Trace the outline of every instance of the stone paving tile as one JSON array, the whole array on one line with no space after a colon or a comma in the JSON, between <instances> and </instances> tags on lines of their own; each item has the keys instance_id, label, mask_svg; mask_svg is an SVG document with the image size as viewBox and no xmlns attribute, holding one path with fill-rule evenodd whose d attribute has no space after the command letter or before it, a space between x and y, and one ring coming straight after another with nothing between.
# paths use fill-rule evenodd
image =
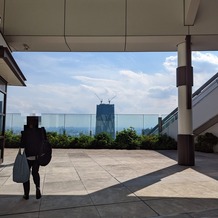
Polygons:
<instances>
[{"instance_id":1,"label":"stone paving tile","mask_svg":"<svg viewBox=\"0 0 218 218\"><path fill-rule=\"evenodd\" d=\"M1 170L1 177L7 177L11 176L12 172L12 166L10 167L6 167Z\"/></svg>"},{"instance_id":2,"label":"stone paving tile","mask_svg":"<svg viewBox=\"0 0 218 218\"><path fill-rule=\"evenodd\" d=\"M158 215L152 209L142 202L140 200L139 202L135 202L121 203L105 205L97 206L97 208L99 212L101 217L106 218L143 218L155 216Z\"/></svg>"},{"instance_id":3,"label":"stone paving tile","mask_svg":"<svg viewBox=\"0 0 218 218\"><path fill-rule=\"evenodd\" d=\"M89 179L83 180L83 183L85 187L88 191L96 191L108 188L109 187L116 185L119 185L120 184L115 178L111 177L109 178L105 178L93 179Z\"/></svg>"},{"instance_id":4,"label":"stone paving tile","mask_svg":"<svg viewBox=\"0 0 218 218\"><path fill-rule=\"evenodd\" d=\"M9 185L5 185L0 188L0 195L22 195L23 191L23 187L22 184L13 183Z\"/></svg>"},{"instance_id":5,"label":"stone paving tile","mask_svg":"<svg viewBox=\"0 0 218 218\"><path fill-rule=\"evenodd\" d=\"M39 211L40 204L40 200L36 200L35 197L31 196L30 195L30 199L28 201L23 199L22 196L23 195L2 195L1 193L0 198L0 215L2 218L2 215L13 214L19 213L34 212Z\"/></svg>"},{"instance_id":6,"label":"stone paving tile","mask_svg":"<svg viewBox=\"0 0 218 218\"><path fill-rule=\"evenodd\" d=\"M126 202L135 201L139 201L138 197L136 196L132 193L126 188L121 185L117 185L117 186L110 187L105 189L90 193L90 196L94 204L98 205L101 204L108 204Z\"/></svg>"},{"instance_id":7,"label":"stone paving tile","mask_svg":"<svg viewBox=\"0 0 218 218\"><path fill-rule=\"evenodd\" d=\"M76 172L78 176L81 180L94 179L105 179L103 178L107 179L111 177L111 175L103 169L101 168L95 168L91 167L90 170L88 168L90 167L81 167L78 169L79 168L75 168Z\"/></svg>"},{"instance_id":8,"label":"stone paving tile","mask_svg":"<svg viewBox=\"0 0 218 218\"><path fill-rule=\"evenodd\" d=\"M177 197L181 197L181 195L173 190L169 189L171 188L166 188L166 186L160 182L157 183L149 186L148 186L139 190L133 193L141 199L144 200L151 199L149 198L158 199L168 197L173 197L173 198Z\"/></svg>"},{"instance_id":9,"label":"stone paving tile","mask_svg":"<svg viewBox=\"0 0 218 218\"><path fill-rule=\"evenodd\" d=\"M46 173L46 175L44 181L45 183L50 182L55 182L53 181L58 182L70 181L75 180L80 180L80 178L76 171L75 172L71 172L67 173L60 172L55 174L56 173ZM40 175L41 177L41 174Z\"/></svg>"},{"instance_id":10,"label":"stone paving tile","mask_svg":"<svg viewBox=\"0 0 218 218\"><path fill-rule=\"evenodd\" d=\"M195 212L202 211L206 210L217 209L218 201L218 199L214 199L188 198L166 198L152 199L145 201L147 205L148 205L155 210L158 214L166 216L166 215L181 214Z\"/></svg>"},{"instance_id":11,"label":"stone paving tile","mask_svg":"<svg viewBox=\"0 0 218 218\"><path fill-rule=\"evenodd\" d=\"M40 212L40 218L75 218L96 218L100 217L98 212L94 206L89 206L87 207L82 207L76 208L64 209L58 210L44 211Z\"/></svg>"},{"instance_id":12,"label":"stone paving tile","mask_svg":"<svg viewBox=\"0 0 218 218\"><path fill-rule=\"evenodd\" d=\"M205 198L217 198L218 196L218 181L215 185L214 183L214 191L211 191L211 189L206 187L208 186L212 183L209 182L205 183L196 183L198 182L190 183L191 182L183 184L185 183L164 184L166 190L171 190L177 193L181 197L185 197L200 198L204 197Z\"/></svg>"},{"instance_id":13,"label":"stone paving tile","mask_svg":"<svg viewBox=\"0 0 218 218\"><path fill-rule=\"evenodd\" d=\"M36 213L19 213L21 214L17 213L14 214L1 216L1 218L39 218L39 212L34 212Z\"/></svg>"},{"instance_id":14,"label":"stone paving tile","mask_svg":"<svg viewBox=\"0 0 218 218\"><path fill-rule=\"evenodd\" d=\"M28 201L22 200L22 184L17 184L12 181L12 170L15 157L17 153L17 149L5 149L5 161L0 167L0 215L18 217L55 217L92 217L132 217L155 217L200 218L207 217L207 211L210 217L218 217L218 189L217 184L218 154L207 154L196 152L196 166L192 167L179 166L176 161L177 156L176 151L171 151L119 150L106 150L54 149L52 161L48 166L40 168L41 186L43 197L39 200L35 200L35 188L31 177L31 195Z\"/></svg>"},{"instance_id":15,"label":"stone paving tile","mask_svg":"<svg viewBox=\"0 0 218 218\"><path fill-rule=\"evenodd\" d=\"M216 210L210 210L193 213L190 213L190 216L193 218L217 218L218 216L218 209L214 209Z\"/></svg>"},{"instance_id":16,"label":"stone paving tile","mask_svg":"<svg viewBox=\"0 0 218 218\"><path fill-rule=\"evenodd\" d=\"M0 187L4 185L8 179L8 177L4 176L0 176Z\"/></svg>"},{"instance_id":17,"label":"stone paving tile","mask_svg":"<svg viewBox=\"0 0 218 218\"><path fill-rule=\"evenodd\" d=\"M68 180L70 181L65 181L55 182L57 181L52 182L48 182L44 183L43 188L43 194L50 195L50 194L55 195L72 195L76 193L77 192L84 193L82 194L87 194L86 190L84 186L80 180Z\"/></svg>"},{"instance_id":18,"label":"stone paving tile","mask_svg":"<svg viewBox=\"0 0 218 218\"><path fill-rule=\"evenodd\" d=\"M89 196L87 194L85 195L44 195L41 200L41 203L40 210L56 210L65 209L73 207L89 206L93 206L93 204Z\"/></svg>"},{"instance_id":19,"label":"stone paving tile","mask_svg":"<svg viewBox=\"0 0 218 218\"><path fill-rule=\"evenodd\" d=\"M180 214L165 216L158 216L158 218L194 218L189 214L183 213L185 214Z\"/></svg>"}]
</instances>

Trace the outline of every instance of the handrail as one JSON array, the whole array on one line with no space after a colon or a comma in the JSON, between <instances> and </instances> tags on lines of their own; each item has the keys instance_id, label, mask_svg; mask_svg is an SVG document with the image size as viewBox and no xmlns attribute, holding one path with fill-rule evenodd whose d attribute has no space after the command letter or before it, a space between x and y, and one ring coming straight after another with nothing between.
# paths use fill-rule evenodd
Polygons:
<instances>
[{"instance_id":1,"label":"handrail","mask_svg":"<svg viewBox=\"0 0 218 218\"><path fill-rule=\"evenodd\" d=\"M216 115L210 119L200 126L193 131L193 132L195 136L199 135L207 129L214 125L218 122L218 115Z\"/></svg>"},{"instance_id":2,"label":"handrail","mask_svg":"<svg viewBox=\"0 0 218 218\"><path fill-rule=\"evenodd\" d=\"M192 98L196 96L201 93L202 89L203 90L209 85L216 79L218 78L218 72L205 83L197 90L193 93Z\"/></svg>"},{"instance_id":3,"label":"handrail","mask_svg":"<svg viewBox=\"0 0 218 218\"><path fill-rule=\"evenodd\" d=\"M198 89L192 94L192 98L193 98L198 95L207 87L216 79L218 78L218 72L213 76L205 83ZM176 108L168 115L162 120L162 123L163 125L167 123L168 120L168 123L171 119L171 117L173 117L177 112L178 114L178 107ZM159 125L157 124L148 134L148 135L153 134L158 130Z\"/></svg>"}]
</instances>

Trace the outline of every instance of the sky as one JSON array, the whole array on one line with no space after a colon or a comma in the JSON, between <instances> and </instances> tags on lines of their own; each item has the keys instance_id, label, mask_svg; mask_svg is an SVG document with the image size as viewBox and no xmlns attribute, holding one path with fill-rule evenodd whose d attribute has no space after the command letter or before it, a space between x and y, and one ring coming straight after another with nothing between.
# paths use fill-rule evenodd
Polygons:
<instances>
[{"instance_id":1,"label":"sky","mask_svg":"<svg viewBox=\"0 0 218 218\"><path fill-rule=\"evenodd\" d=\"M96 106L102 100L106 105L110 99L115 106L115 114L168 114L177 107L178 102L176 82L177 52L110 52L60 52L56 53L52 52L13 52L13 56L27 80L26 87L18 86L8 86L7 113L19 113L26 115L47 113L62 114L96 114ZM194 81L193 92L196 90L215 74L218 72L218 52L192 52L192 65L194 69Z\"/></svg>"}]
</instances>

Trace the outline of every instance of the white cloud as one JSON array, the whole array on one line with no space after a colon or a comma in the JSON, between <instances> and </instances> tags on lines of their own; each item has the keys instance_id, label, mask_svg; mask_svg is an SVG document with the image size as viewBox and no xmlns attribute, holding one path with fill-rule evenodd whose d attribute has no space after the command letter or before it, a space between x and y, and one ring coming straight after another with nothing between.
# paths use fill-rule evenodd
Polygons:
<instances>
[{"instance_id":1,"label":"white cloud","mask_svg":"<svg viewBox=\"0 0 218 218\"><path fill-rule=\"evenodd\" d=\"M7 106L8 112L35 113L95 113L96 107L100 102L97 96L106 103L113 97L116 96L112 101L115 105L115 112L119 113L166 114L170 112L177 106L176 72L177 62L177 56L168 56L165 54L165 60L162 64L162 70L161 68L155 73L149 73L153 70L144 68L137 70L127 64L127 66L123 65L125 54L123 54L122 61L122 66L119 66L119 59L116 65L113 60L108 60L104 61L104 56L100 53L101 59L96 61L92 55L87 53L74 56L69 55L58 56L47 53L40 55L34 53L32 57L28 52L25 56L17 56L23 72L28 75L27 87L8 87L8 99ZM202 85L215 73L218 66L218 58L215 54L197 52L193 54L194 78L195 89ZM133 61L135 67L137 60ZM208 71L203 67L207 66Z\"/></svg>"},{"instance_id":2,"label":"white cloud","mask_svg":"<svg viewBox=\"0 0 218 218\"><path fill-rule=\"evenodd\" d=\"M195 62L202 63L207 63L211 64L216 65L218 66L218 56L211 53L206 52L202 53L204 52L193 52L192 56L192 60Z\"/></svg>"},{"instance_id":3,"label":"white cloud","mask_svg":"<svg viewBox=\"0 0 218 218\"><path fill-rule=\"evenodd\" d=\"M165 62L164 61L163 65L167 71L174 74L176 71L175 71L177 67L177 56L175 55L176 56L172 56L166 57Z\"/></svg>"}]
</instances>

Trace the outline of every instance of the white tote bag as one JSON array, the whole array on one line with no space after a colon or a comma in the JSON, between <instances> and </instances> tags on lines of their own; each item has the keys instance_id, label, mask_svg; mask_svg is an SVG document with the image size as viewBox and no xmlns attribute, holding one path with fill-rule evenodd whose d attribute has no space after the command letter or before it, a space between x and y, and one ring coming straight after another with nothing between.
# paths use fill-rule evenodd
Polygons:
<instances>
[{"instance_id":1,"label":"white tote bag","mask_svg":"<svg viewBox=\"0 0 218 218\"><path fill-rule=\"evenodd\" d=\"M30 172L27 160L25 153L25 151L24 150L22 154L21 152L21 148L20 147L14 163L13 170L13 181L19 183L24 183L28 181L30 176Z\"/></svg>"}]
</instances>

